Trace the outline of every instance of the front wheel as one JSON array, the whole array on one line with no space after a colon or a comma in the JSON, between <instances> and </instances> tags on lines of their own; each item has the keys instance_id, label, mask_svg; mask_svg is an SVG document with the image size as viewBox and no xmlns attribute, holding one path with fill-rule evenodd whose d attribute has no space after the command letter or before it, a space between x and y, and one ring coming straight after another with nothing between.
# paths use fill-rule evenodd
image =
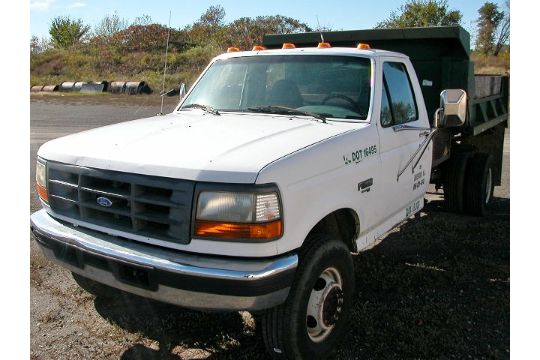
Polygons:
<instances>
[{"instance_id":1,"label":"front wheel","mask_svg":"<svg viewBox=\"0 0 540 360\"><path fill-rule=\"evenodd\" d=\"M300 255L300 262L295 279L286 302L282 305L268 310L262 316L262 332L267 350L274 359L305 359L324 358L333 350L341 338L346 328L354 290L354 268L350 250L342 241L336 240L323 235L311 238L306 249Z\"/></svg>"}]
</instances>

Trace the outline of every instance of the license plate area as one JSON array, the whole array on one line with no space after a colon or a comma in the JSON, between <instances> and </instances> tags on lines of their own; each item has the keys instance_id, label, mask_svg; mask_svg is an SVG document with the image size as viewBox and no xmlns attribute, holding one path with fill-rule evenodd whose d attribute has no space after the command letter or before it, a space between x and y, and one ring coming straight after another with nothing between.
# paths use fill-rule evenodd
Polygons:
<instances>
[{"instance_id":1,"label":"license plate area","mask_svg":"<svg viewBox=\"0 0 540 360\"><path fill-rule=\"evenodd\" d=\"M146 269L136 266L118 263L113 266L117 269L113 270L117 279L120 281L129 285L152 291L156 291L158 287L157 282L153 281L150 272Z\"/></svg>"}]
</instances>

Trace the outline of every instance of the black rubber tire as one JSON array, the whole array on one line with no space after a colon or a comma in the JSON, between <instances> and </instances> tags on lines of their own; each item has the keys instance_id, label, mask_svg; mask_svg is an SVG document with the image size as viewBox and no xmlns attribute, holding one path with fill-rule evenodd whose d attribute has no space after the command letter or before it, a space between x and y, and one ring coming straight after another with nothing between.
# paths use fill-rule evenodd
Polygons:
<instances>
[{"instance_id":1,"label":"black rubber tire","mask_svg":"<svg viewBox=\"0 0 540 360\"><path fill-rule=\"evenodd\" d=\"M457 153L452 155L445 170L444 183L444 190L445 206L448 212L462 213L464 210L464 188L467 166L471 153L467 152Z\"/></svg>"},{"instance_id":2,"label":"black rubber tire","mask_svg":"<svg viewBox=\"0 0 540 360\"><path fill-rule=\"evenodd\" d=\"M83 289L89 293L97 297L108 298L118 297L121 291L95 281L82 276L76 273L72 272L72 275L76 283Z\"/></svg>"},{"instance_id":3,"label":"black rubber tire","mask_svg":"<svg viewBox=\"0 0 540 360\"><path fill-rule=\"evenodd\" d=\"M267 310L262 315L262 334L266 348L271 357L275 359L318 359L327 357L342 338L346 328L354 291L354 268L351 254L347 246L341 241L330 238L324 235L317 235L309 239L308 245L300 254L300 263L286 302L280 306ZM325 339L317 343L311 340L307 331L307 306L311 292L321 273L328 267L332 267L338 271L342 279L343 301L340 317L333 329Z\"/></svg>"},{"instance_id":4,"label":"black rubber tire","mask_svg":"<svg viewBox=\"0 0 540 360\"><path fill-rule=\"evenodd\" d=\"M466 180L464 189L464 203L465 213L476 216L485 216L489 214L490 206L489 206L493 197L494 183L493 177L495 173L493 157L491 154L485 153L474 153L469 160L466 175ZM488 177L491 176L490 185L488 185ZM488 195L490 199L486 199ZM487 193L489 189L489 196Z\"/></svg>"}]
</instances>

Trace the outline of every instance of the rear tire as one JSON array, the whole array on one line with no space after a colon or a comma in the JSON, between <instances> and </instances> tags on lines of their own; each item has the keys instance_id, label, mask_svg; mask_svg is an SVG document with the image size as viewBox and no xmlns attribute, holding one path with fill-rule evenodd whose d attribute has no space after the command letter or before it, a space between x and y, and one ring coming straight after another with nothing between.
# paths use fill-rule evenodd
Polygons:
<instances>
[{"instance_id":1,"label":"rear tire","mask_svg":"<svg viewBox=\"0 0 540 360\"><path fill-rule=\"evenodd\" d=\"M120 291L116 289L100 283L82 276L76 273L72 272L72 275L76 283L83 289L89 293L97 297L107 298L111 298L115 297L119 295Z\"/></svg>"},{"instance_id":2,"label":"rear tire","mask_svg":"<svg viewBox=\"0 0 540 360\"><path fill-rule=\"evenodd\" d=\"M444 186L444 196L446 209L451 212L462 213L464 209L464 191L465 175L467 170L467 166L470 156L469 152L455 153L449 161L445 171Z\"/></svg>"},{"instance_id":3,"label":"rear tire","mask_svg":"<svg viewBox=\"0 0 540 360\"><path fill-rule=\"evenodd\" d=\"M494 177L494 164L492 155L485 153L476 153L470 158L467 170L464 198L464 204L466 213L477 216L486 216L489 212L489 206L493 198L494 184L493 175Z\"/></svg>"},{"instance_id":4,"label":"rear tire","mask_svg":"<svg viewBox=\"0 0 540 360\"><path fill-rule=\"evenodd\" d=\"M262 316L262 334L268 353L275 359L317 359L327 357L340 340L347 326L347 321L351 306L354 289L354 268L351 254L347 246L341 241L330 238L324 235L317 235L309 239L308 245L300 255L300 262L295 279L285 303L277 307L267 310Z\"/></svg>"}]
</instances>

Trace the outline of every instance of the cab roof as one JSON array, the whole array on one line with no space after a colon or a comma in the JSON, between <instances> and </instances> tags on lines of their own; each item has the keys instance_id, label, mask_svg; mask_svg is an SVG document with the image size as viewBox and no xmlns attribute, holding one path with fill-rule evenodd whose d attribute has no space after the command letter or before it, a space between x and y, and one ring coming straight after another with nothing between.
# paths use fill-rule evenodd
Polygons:
<instances>
[{"instance_id":1,"label":"cab roof","mask_svg":"<svg viewBox=\"0 0 540 360\"><path fill-rule=\"evenodd\" d=\"M367 49L367 50L348 47L332 47L328 48L306 47L301 48L287 49L273 49L249 51L235 51L222 54L216 57L216 59L225 59L237 57L276 55L306 55L351 56L374 58L380 56L390 56L394 57L407 58L407 56L400 53L377 49Z\"/></svg>"}]
</instances>

